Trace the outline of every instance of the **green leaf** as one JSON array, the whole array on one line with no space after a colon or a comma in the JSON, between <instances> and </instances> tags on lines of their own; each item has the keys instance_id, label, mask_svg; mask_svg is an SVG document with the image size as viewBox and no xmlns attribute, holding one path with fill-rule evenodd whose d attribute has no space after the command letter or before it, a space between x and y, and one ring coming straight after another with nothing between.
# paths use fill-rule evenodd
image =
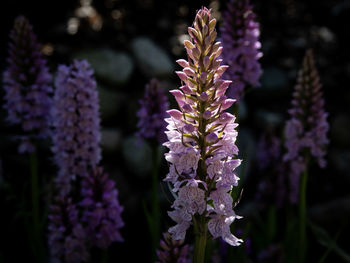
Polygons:
<instances>
[{"instance_id":1,"label":"green leaf","mask_svg":"<svg viewBox=\"0 0 350 263\"><path fill-rule=\"evenodd\" d=\"M150 233L153 233L153 228L152 217L146 206L146 204L144 200L143 203L142 202L144 213L145 213L148 226Z\"/></svg>"},{"instance_id":2,"label":"green leaf","mask_svg":"<svg viewBox=\"0 0 350 263\"><path fill-rule=\"evenodd\" d=\"M267 235L270 242L272 243L273 240L275 236L276 232L277 218L276 209L274 206L270 206L268 210L267 221Z\"/></svg>"},{"instance_id":3,"label":"green leaf","mask_svg":"<svg viewBox=\"0 0 350 263\"><path fill-rule=\"evenodd\" d=\"M319 243L323 246L327 247L328 249L320 260L320 262L323 262L330 252L332 251L335 253L346 262L350 262L350 255L348 254L341 248L337 245L337 239L340 232L337 234L335 239L331 238L325 229L322 228L316 225L309 221L308 223L315 237Z\"/></svg>"}]
</instances>

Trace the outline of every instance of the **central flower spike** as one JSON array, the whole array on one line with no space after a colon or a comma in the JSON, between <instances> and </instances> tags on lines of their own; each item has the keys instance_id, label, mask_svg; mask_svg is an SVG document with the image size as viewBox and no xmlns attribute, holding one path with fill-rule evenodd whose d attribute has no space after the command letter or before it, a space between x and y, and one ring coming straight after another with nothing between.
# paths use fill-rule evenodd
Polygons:
<instances>
[{"instance_id":1,"label":"central flower spike","mask_svg":"<svg viewBox=\"0 0 350 263\"><path fill-rule=\"evenodd\" d=\"M242 241L231 234L230 225L238 217L233 210L233 202L230 192L237 184L239 179L233 170L242 162L234 157L238 154L238 149L235 143L237 135L235 117L226 111L236 100L225 97L225 93L231 81L221 79L222 75L229 66L221 65L222 61L219 57L223 49L220 42L215 42L217 34L215 29L216 21L211 15L211 11L204 7L197 12L193 27L187 28L191 39L183 41L188 55L188 60L181 59L176 62L184 69L176 72L183 84L180 89L170 91L174 96L179 106L180 110L173 109L168 111L170 118L165 119L168 124L166 134L169 140L163 144L171 150L164 156L170 164L170 170L164 181L172 182L174 192L177 197L172 206L174 210L169 212L169 216L178 224L168 230L176 241L184 238L187 230L191 224L198 226L199 222L204 223L200 228L208 229L214 238L221 237L228 243L233 246L239 245Z\"/></svg>"}]
</instances>

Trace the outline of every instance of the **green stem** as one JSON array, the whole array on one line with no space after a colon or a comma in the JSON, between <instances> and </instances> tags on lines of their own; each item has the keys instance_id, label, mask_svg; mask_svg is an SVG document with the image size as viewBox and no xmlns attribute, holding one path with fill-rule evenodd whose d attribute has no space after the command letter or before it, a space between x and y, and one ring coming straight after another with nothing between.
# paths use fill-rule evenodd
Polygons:
<instances>
[{"instance_id":1,"label":"green stem","mask_svg":"<svg viewBox=\"0 0 350 263\"><path fill-rule=\"evenodd\" d=\"M99 262L103 263L107 263L108 261L108 249L103 249L101 253L101 261Z\"/></svg>"},{"instance_id":2,"label":"green stem","mask_svg":"<svg viewBox=\"0 0 350 263\"><path fill-rule=\"evenodd\" d=\"M37 152L35 151L30 154L30 162L31 184L31 194L32 208L33 238L35 243L34 248L34 254L37 259L41 259L41 244L40 240L39 209L39 191L38 170L38 163Z\"/></svg>"},{"instance_id":3,"label":"green stem","mask_svg":"<svg viewBox=\"0 0 350 263\"><path fill-rule=\"evenodd\" d=\"M299 262L301 263L305 261L306 251L307 251L306 247L307 243L306 236L306 193L307 189L308 165L308 158L306 158L306 166L305 170L301 175L300 182L299 195L300 193L299 200L299 243L300 247L299 248L300 258Z\"/></svg>"},{"instance_id":4,"label":"green stem","mask_svg":"<svg viewBox=\"0 0 350 263\"><path fill-rule=\"evenodd\" d=\"M193 262L196 263L204 263L205 259L205 253L207 238L207 225L206 225L204 216L201 216L201 219L199 225L198 224L195 230L196 231L195 236L195 242L194 253Z\"/></svg>"},{"instance_id":5,"label":"green stem","mask_svg":"<svg viewBox=\"0 0 350 263\"><path fill-rule=\"evenodd\" d=\"M153 155L152 182L152 219L153 223L152 232L153 254L154 260L156 255L156 250L158 247L160 236L160 207L158 193L158 174L159 170L158 151L158 147L157 145L153 145Z\"/></svg>"},{"instance_id":6,"label":"green stem","mask_svg":"<svg viewBox=\"0 0 350 263\"><path fill-rule=\"evenodd\" d=\"M37 154L35 150L30 156L30 161L31 181L32 201L32 214L35 231L38 231L39 221L39 203L38 182L38 167Z\"/></svg>"}]
</instances>

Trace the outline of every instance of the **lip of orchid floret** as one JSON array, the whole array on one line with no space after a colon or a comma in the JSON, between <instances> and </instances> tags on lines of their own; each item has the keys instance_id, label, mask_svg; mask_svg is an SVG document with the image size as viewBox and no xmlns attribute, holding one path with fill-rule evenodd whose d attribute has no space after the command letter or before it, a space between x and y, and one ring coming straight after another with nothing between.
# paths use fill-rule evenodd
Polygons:
<instances>
[{"instance_id":1,"label":"lip of orchid floret","mask_svg":"<svg viewBox=\"0 0 350 263\"><path fill-rule=\"evenodd\" d=\"M100 124L98 96L96 86L96 82L93 76L93 71L87 61L83 60L81 61L76 60L69 66L59 65L55 84L56 88L54 98L54 104L52 112L52 116L54 129L52 150L55 156L55 160L59 170L56 182L61 193L65 194L69 193L71 180L78 176L85 177L91 167L95 167L101 159L101 150L99 146L100 138Z\"/></svg>"},{"instance_id":2,"label":"lip of orchid floret","mask_svg":"<svg viewBox=\"0 0 350 263\"><path fill-rule=\"evenodd\" d=\"M226 97L225 92L230 82L220 78L228 66L222 65L219 57L222 51L221 42L215 42L216 34L216 21L211 15L211 11L204 7L197 12L193 27L187 28L191 39L183 41L188 57L187 61L182 59L177 61L184 70L176 72L184 85L178 90L171 91L179 106L180 110L173 109L168 111L170 118L165 119L168 124L166 134L169 140L163 144L171 150L164 155L170 165L169 172L164 180L173 184L177 197L172 206L174 210L167 213L177 224L169 229L173 239L180 240L184 238L187 230L200 216L204 216L210 233L214 238L221 237L228 243L234 246L239 245L242 241L231 234L230 225L236 219L240 218L233 210L233 202L230 192L233 186L237 186L239 178L234 171L241 161L235 158L238 153L238 149L235 143L237 135L235 117L224 110L230 107L235 101Z\"/></svg>"},{"instance_id":3,"label":"lip of orchid floret","mask_svg":"<svg viewBox=\"0 0 350 263\"><path fill-rule=\"evenodd\" d=\"M137 135L145 139L156 139L159 143L163 143L166 139L164 133L166 127L166 123L164 119L167 115L166 111L168 110L169 106L168 99L159 83L158 79L151 79L150 83L147 84L145 88L144 98L139 100L140 108L137 113L137 117L139 118L137 125L138 130Z\"/></svg>"},{"instance_id":4,"label":"lip of orchid floret","mask_svg":"<svg viewBox=\"0 0 350 263\"><path fill-rule=\"evenodd\" d=\"M227 8L223 13L223 25L221 26L222 42L224 48L222 57L224 62L230 66L224 74L224 77L229 79L233 82L227 93L230 97L240 100L247 85L254 87L260 87L259 79L262 73L261 65L258 60L263 56L262 52L260 51L261 45L259 41L260 31L258 22L256 22L256 15L253 10L253 6L249 2L249 0L232 0L227 2Z\"/></svg>"},{"instance_id":5,"label":"lip of orchid floret","mask_svg":"<svg viewBox=\"0 0 350 263\"><path fill-rule=\"evenodd\" d=\"M7 59L8 66L3 75L3 85L5 92L5 100L4 107L8 113L7 119L9 123L21 125L24 135L19 137L22 142L18 149L20 153L29 152L33 152L35 148L32 140L47 138L50 134L49 125L50 117L49 110L52 103L51 95L52 91L51 81L52 77L47 66L47 62L40 49L41 47L33 30L32 26L25 17L20 16L15 19L14 27L10 34L9 51L9 55Z\"/></svg>"},{"instance_id":6,"label":"lip of orchid floret","mask_svg":"<svg viewBox=\"0 0 350 263\"><path fill-rule=\"evenodd\" d=\"M303 62L302 68L299 72L292 101L292 108L288 111L291 118L287 121L285 129L285 146L287 151L283 158L285 162L289 163L291 169L290 170L289 178L291 187L289 199L291 203L296 203L298 199L299 187L299 178L301 173L305 171L306 167L306 155L313 159L318 163L319 167L324 168L326 165L325 154L326 156L326 147L329 142L327 135L329 128L327 120L328 113L324 109L324 100L322 94L320 80L314 61L312 49L306 51Z\"/></svg>"},{"instance_id":7,"label":"lip of orchid floret","mask_svg":"<svg viewBox=\"0 0 350 263\"><path fill-rule=\"evenodd\" d=\"M93 173L83 179L81 192L83 199L80 204L83 209L82 221L87 225L85 229L90 241L91 245L101 248L108 248L112 242L120 242L124 241L121 235L120 230L124 225L121 215L123 209L118 200L118 192L115 186L115 182L110 179L109 178L108 174L104 173L101 167L98 167L94 169Z\"/></svg>"}]
</instances>

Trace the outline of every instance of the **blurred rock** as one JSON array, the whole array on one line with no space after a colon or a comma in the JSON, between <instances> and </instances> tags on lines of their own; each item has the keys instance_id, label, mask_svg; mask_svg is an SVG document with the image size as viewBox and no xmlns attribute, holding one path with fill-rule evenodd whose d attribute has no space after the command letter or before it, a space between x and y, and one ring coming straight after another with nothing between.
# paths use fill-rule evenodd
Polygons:
<instances>
[{"instance_id":1,"label":"blurred rock","mask_svg":"<svg viewBox=\"0 0 350 263\"><path fill-rule=\"evenodd\" d=\"M330 223L337 224L338 224L343 220L344 224L347 221L350 215L350 196L345 196L345 197L334 200L332 200L326 203L322 203L318 205L314 205L314 206L310 208L310 216L313 222L324 224Z\"/></svg>"},{"instance_id":2,"label":"blurred rock","mask_svg":"<svg viewBox=\"0 0 350 263\"><path fill-rule=\"evenodd\" d=\"M282 124L284 120L283 119L283 115L279 113L258 109L255 114L255 122L261 127L265 127L267 126L272 127L276 127Z\"/></svg>"},{"instance_id":3,"label":"blurred rock","mask_svg":"<svg viewBox=\"0 0 350 263\"><path fill-rule=\"evenodd\" d=\"M99 99L100 109L101 115L101 119L104 120L114 117L121 106L126 97L124 94L112 91L100 86L98 87Z\"/></svg>"},{"instance_id":4,"label":"blurred rock","mask_svg":"<svg viewBox=\"0 0 350 263\"><path fill-rule=\"evenodd\" d=\"M92 66L94 70L97 77L103 81L112 85L122 85L126 84L132 73L134 65L132 60L129 55L123 52L117 51L111 49L105 48L100 49L89 49L80 51L72 57L79 59L86 59Z\"/></svg>"},{"instance_id":5,"label":"blurred rock","mask_svg":"<svg viewBox=\"0 0 350 263\"><path fill-rule=\"evenodd\" d=\"M349 167L350 159L350 151L337 150L333 150L332 152L331 150L329 157L332 163L333 163L337 170L343 173L350 174L350 165ZM350 180L350 175L348 179Z\"/></svg>"},{"instance_id":6,"label":"blurred rock","mask_svg":"<svg viewBox=\"0 0 350 263\"><path fill-rule=\"evenodd\" d=\"M141 176L145 176L148 175L152 167L152 151L150 147L147 143L140 139L135 136L131 136L124 139L122 145L122 153L128 167L132 171Z\"/></svg>"},{"instance_id":7,"label":"blurred rock","mask_svg":"<svg viewBox=\"0 0 350 263\"><path fill-rule=\"evenodd\" d=\"M177 83L177 84L166 79L161 79L160 81L159 79L160 85L165 91L168 96L170 95L169 91L175 89L179 88L180 86L180 82ZM171 95L170 97L172 97Z\"/></svg>"},{"instance_id":8,"label":"blurred rock","mask_svg":"<svg viewBox=\"0 0 350 263\"><path fill-rule=\"evenodd\" d=\"M338 16L344 12L344 13L348 11L350 8L350 1L347 0L343 1L338 1L341 2L335 5L334 6L331 10L331 14L334 16Z\"/></svg>"},{"instance_id":9,"label":"blurred rock","mask_svg":"<svg viewBox=\"0 0 350 263\"><path fill-rule=\"evenodd\" d=\"M307 42L304 37L298 37L296 38L292 38L288 40L287 41L287 45L288 45L294 48L298 48L303 49L306 47L307 43Z\"/></svg>"},{"instance_id":10,"label":"blurred rock","mask_svg":"<svg viewBox=\"0 0 350 263\"><path fill-rule=\"evenodd\" d=\"M275 67L265 68L261 79L262 87L262 89L276 90L280 89L284 89L287 87L288 81L287 74L279 69Z\"/></svg>"},{"instance_id":11,"label":"blurred rock","mask_svg":"<svg viewBox=\"0 0 350 263\"><path fill-rule=\"evenodd\" d=\"M138 37L132 41L131 45L133 53L137 60L138 65L143 73L149 77L158 77L167 76L173 74L174 69L174 65L168 54L160 47L150 39L145 37Z\"/></svg>"},{"instance_id":12,"label":"blurred rock","mask_svg":"<svg viewBox=\"0 0 350 263\"><path fill-rule=\"evenodd\" d=\"M331 128L331 141L335 143L342 147L350 147L350 138L349 134L350 128L350 118L348 115L344 114L340 114L335 117L334 120L330 126Z\"/></svg>"},{"instance_id":13,"label":"blurred rock","mask_svg":"<svg viewBox=\"0 0 350 263\"><path fill-rule=\"evenodd\" d=\"M238 105L239 105L238 108L238 117L240 121L246 119L248 115L248 108L244 100L241 100ZM231 107L233 108L235 104Z\"/></svg>"},{"instance_id":14,"label":"blurred rock","mask_svg":"<svg viewBox=\"0 0 350 263\"><path fill-rule=\"evenodd\" d=\"M262 51L264 55L265 56L269 55L269 53L273 52L275 50L276 46L277 45L275 40L271 39L266 39L263 44L262 47Z\"/></svg>"},{"instance_id":15,"label":"blurred rock","mask_svg":"<svg viewBox=\"0 0 350 263\"><path fill-rule=\"evenodd\" d=\"M106 129L102 129L101 134L101 147L103 148L103 152L104 151L110 152L115 151L118 149L121 142L121 133L119 129L113 129L110 128Z\"/></svg>"}]
</instances>

